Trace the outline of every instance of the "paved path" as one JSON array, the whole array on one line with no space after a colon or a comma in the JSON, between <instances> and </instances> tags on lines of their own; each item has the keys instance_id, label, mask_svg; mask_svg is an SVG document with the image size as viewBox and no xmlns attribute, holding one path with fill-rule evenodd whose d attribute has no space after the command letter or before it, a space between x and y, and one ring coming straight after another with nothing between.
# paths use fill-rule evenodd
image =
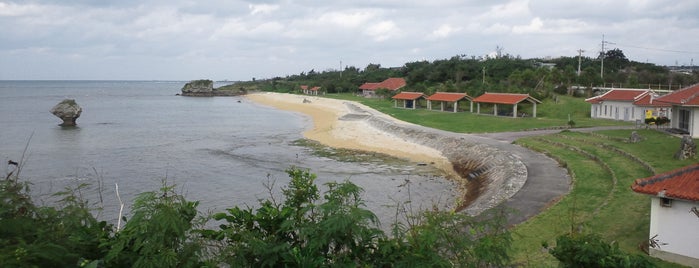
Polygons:
<instances>
[{"instance_id":1,"label":"paved path","mask_svg":"<svg viewBox=\"0 0 699 268\"><path fill-rule=\"evenodd\" d=\"M516 211L513 213L508 213L508 223L512 225L519 224L536 215L551 205L570 191L571 179L566 169L562 167L554 160L543 154L512 144L514 140L524 137L535 136L557 133L563 130L540 130L536 131L506 132L499 133L477 134L472 135L484 138L484 142L491 140L487 143L509 151L519 156L526 166L528 171L528 177L526 182L522 188L513 196L506 201L501 205ZM575 128L570 131L589 132L610 129L629 129L634 127L625 127L614 126L610 127Z\"/></svg>"}]
</instances>

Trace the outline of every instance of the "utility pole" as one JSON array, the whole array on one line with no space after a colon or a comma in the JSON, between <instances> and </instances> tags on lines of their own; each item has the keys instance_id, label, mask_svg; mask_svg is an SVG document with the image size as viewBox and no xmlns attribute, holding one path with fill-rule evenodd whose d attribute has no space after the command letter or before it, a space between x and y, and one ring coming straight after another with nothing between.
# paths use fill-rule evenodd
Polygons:
<instances>
[{"instance_id":1,"label":"utility pole","mask_svg":"<svg viewBox=\"0 0 699 268\"><path fill-rule=\"evenodd\" d=\"M604 62L605 52L604 44L605 46L604 35L602 35L602 39L601 48L602 51L600 57L601 55L601 68L600 75L603 81Z\"/></svg>"},{"instance_id":2,"label":"utility pole","mask_svg":"<svg viewBox=\"0 0 699 268\"><path fill-rule=\"evenodd\" d=\"M580 49L578 50L579 54L579 58L578 61L579 59L578 65L577 76L580 76L581 72L581 56L583 52L585 52L584 50Z\"/></svg>"},{"instance_id":3,"label":"utility pole","mask_svg":"<svg viewBox=\"0 0 699 268\"><path fill-rule=\"evenodd\" d=\"M485 72L486 68L484 65L482 72L482 84L486 83L485 82Z\"/></svg>"}]
</instances>

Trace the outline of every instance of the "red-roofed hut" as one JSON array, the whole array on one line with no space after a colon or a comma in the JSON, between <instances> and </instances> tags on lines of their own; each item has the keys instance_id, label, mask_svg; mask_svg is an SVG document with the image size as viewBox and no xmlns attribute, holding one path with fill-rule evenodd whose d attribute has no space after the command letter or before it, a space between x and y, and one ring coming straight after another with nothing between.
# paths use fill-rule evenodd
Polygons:
<instances>
[{"instance_id":1,"label":"red-roofed hut","mask_svg":"<svg viewBox=\"0 0 699 268\"><path fill-rule=\"evenodd\" d=\"M421 100L425 100L426 96L422 93L418 92L401 92L392 97L394 100L394 106L399 108L399 101L401 102L402 108L406 108L415 109L421 107L425 107L420 104Z\"/></svg>"},{"instance_id":2,"label":"red-roofed hut","mask_svg":"<svg viewBox=\"0 0 699 268\"><path fill-rule=\"evenodd\" d=\"M477 113L480 114L481 108L481 104L485 104L492 105L493 115L508 115L514 117L522 117L527 116L527 114L519 111L518 106L523 102L527 102L527 104L531 104L531 113L532 117L536 117L536 105L542 102L532 97L528 94L502 93L489 93L487 92L482 95L474 99L473 102L477 104ZM499 105L511 105L511 109L504 110L504 109L499 110Z\"/></svg>"},{"instance_id":3,"label":"red-roofed hut","mask_svg":"<svg viewBox=\"0 0 699 268\"><path fill-rule=\"evenodd\" d=\"M427 98L427 110L433 110L432 102L437 102L439 105L441 111L445 111L445 109L455 112L459 111L459 102L466 100L470 101L470 106L469 111L473 112L473 98L464 93L437 92Z\"/></svg>"}]
</instances>

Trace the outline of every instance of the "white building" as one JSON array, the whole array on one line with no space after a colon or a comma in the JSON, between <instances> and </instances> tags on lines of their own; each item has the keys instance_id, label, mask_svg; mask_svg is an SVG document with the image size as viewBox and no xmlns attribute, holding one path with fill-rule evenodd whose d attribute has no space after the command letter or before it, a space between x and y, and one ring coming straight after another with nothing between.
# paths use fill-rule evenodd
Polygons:
<instances>
[{"instance_id":1,"label":"white building","mask_svg":"<svg viewBox=\"0 0 699 268\"><path fill-rule=\"evenodd\" d=\"M647 111L651 113L655 116L665 116L669 117L670 110L668 109L669 105L666 103L656 101L657 96L650 90L624 89L613 89L601 95L586 99L585 101L591 104L591 118L597 118L628 121L645 120Z\"/></svg>"},{"instance_id":2,"label":"white building","mask_svg":"<svg viewBox=\"0 0 699 268\"><path fill-rule=\"evenodd\" d=\"M678 90L658 98L656 101L665 103L672 106L671 110L674 111L669 118L671 119L671 127L687 132L693 138L699 138L699 83L691 86Z\"/></svg>"},{"instance_id":3,"label":"white building","mask_svg":"<svg viewBox=\"0 0 699 268\"><path fill-rule=\"evenodd\" d=\"M650 177L636 180L631 187L634 192L651 195L651 207L649 241L649 254L652 256L692 267L699 267L699 227L699 163Z\"/></svg>"}]
</instances>

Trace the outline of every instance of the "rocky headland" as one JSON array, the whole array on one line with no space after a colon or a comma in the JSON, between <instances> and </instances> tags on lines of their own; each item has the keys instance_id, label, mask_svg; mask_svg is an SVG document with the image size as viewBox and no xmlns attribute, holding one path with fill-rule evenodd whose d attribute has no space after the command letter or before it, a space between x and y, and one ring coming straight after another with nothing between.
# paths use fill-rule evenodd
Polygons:
<instances>
[{"instance_id":1,"label":"rocky headland","mask_svg":"<svg viewBox=\"0 0 699 268\"><path fill-rule=\"evenodd\" d=\"M181 90L181 95L184 96L207 97L218 96L238 96L246 94L248 92L242 87L238 87L234 84L223 86L218 88L214 88L214 83L212 80L203 79L199 80L194 80L189 82L185 84Z\"/></svg>"}]
</instances>

